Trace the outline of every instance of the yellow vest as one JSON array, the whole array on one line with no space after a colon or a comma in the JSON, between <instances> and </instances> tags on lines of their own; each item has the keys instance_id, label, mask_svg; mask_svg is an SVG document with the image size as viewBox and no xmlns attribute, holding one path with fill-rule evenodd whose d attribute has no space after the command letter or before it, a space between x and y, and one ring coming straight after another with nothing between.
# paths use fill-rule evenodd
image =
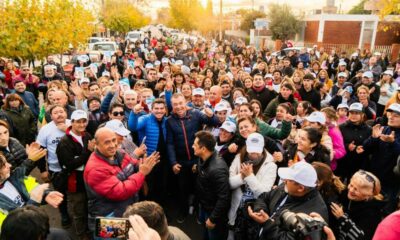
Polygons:
<instances>
[{"instance_id":1,"label":"yellow vest","mask_svg":"<svg viewBox=\"0 0 400 240\"><path fill-rule=\"evenodd\" d=\"M30 176L24 178L24 184L26 188L28 193L30 193L38 184L35 178L34 178ZM0 229L3 222L7 216L8 215L8 211L1 209L0 210Z\"/></svg>"}]
</instances>

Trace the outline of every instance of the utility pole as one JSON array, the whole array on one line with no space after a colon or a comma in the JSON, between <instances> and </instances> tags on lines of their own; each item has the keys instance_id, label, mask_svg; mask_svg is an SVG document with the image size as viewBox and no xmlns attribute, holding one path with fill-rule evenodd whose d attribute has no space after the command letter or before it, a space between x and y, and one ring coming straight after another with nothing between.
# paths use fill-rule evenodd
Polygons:
<instances>
[{"instance_id":1,"label":"utility pole","mask_svg":"<svg viewBox=\"0 0 400 240\"><path fill-rule=\"evenodd\" d=\"M220 0L220 7L219 22L219 40L222 41L222 0Z\"/></svg>"}]
</instances>

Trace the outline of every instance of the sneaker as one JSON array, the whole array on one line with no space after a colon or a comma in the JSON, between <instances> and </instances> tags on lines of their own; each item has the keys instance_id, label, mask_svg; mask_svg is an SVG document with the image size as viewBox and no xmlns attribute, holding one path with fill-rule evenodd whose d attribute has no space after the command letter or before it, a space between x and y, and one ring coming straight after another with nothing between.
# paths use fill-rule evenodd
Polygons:
<instances>
[{"instance_id":1,"label":"sneaker","mask_svg":"<svg viewBox=\"0 0 400 240\"><path fill-rule=\"evenodd\" d=\"M61 224L63 228L68 228L70 227L72 223L70 218L67 214L66 216L61 216Z\"/></svg>"}]
</instances>

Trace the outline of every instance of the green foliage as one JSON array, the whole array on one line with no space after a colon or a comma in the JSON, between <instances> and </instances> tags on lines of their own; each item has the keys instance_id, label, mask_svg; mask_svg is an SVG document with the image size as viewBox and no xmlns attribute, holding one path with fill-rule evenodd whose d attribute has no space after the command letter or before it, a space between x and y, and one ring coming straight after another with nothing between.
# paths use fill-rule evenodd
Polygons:
<instances>
[{"instance_id":1,"label":"green foliage","mask_svg":"<svg viewBox=\"0 0 400 240\"><path fill-rule=\"evenodd\" d=\"M150 23L151 19L149 17L143 16L141 12L128 1L126 0L106 0L101 11L101 19L105 26L106 27L113 31L116 31L121 33L125 33L133 29L139 28L144 26Z\"/></svg>"},{"instance_id":2,"label":"green foliage","mask_svg":"<svg viewBox=\"0 0 400 240\"><path fill-rule=\"evenodd\" d=\"M60 53L68 50L70 43L75 47L86 42L87 38L91 36L94 30L93 24L94 19L91 13L83 8L81 3L71 0L50 0L46 1L36 0L15 0L6 2L0 8L0 56L12 58L20 57L24 60L33 59L40 59L52 54Z\"/></svg>"},{"instance_id":3,"label":"green foliage","mask_svg":"<svg viewBox=\"0 0 400 240\"><path fill-rule=\"evenodd\" d=\"M250 32L250 29L254 29L254 21L258 18L265 18L266 16L266 14L262 12L258 11L246 10L238 10L237 13L241 15L243 19L241 22L240 29L244 31Z\"/></svg>"},{"instance_id":4,"label":"green foliage","mask_svg":"<svg viewBox=\"0 0 400 240\"><path fill-rule=\"evenodd\" d=\"M272 33L272 39L275 40L277 39L282 40L286 40L294 37L294 35L300 32L301 28L301 20L293 14L291 8L286 4L280 5L276 4L272 4L269 6L268 17L270 21L269 28Z\"/></svg>"},{"instance_id":5,"label":"green foliage","mask_svg":"<svg viewBox=\"0 0 400 240\"><path fill-rule=\"evenodd\" d=\"M357 5L353 6L353 8L349 10L348 14L371 14L371 11L367 10L364 10L364 5L367 0L361 0Z\"/></svg>"}]
</instances>

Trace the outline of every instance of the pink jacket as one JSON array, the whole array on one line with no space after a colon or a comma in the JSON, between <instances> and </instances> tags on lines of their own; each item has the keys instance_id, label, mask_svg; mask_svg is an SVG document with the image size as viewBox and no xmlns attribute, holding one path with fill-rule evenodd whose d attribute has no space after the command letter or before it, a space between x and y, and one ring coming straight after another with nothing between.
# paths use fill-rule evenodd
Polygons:
<instances>
[{"instance_id":1,"label":"pink jacket","mask_svg":"<svg viewBox=\"0 0 400 240\"><path fill-rule=\"evenodd\" d=\"M337 165L337 160L343 158L346 154L343 137L338 127L331 125L329 128L328 135L332 138L334 156L332 161L331 162L331 169L334 170L336 169Z\"/></svg>"}]
</instances>

